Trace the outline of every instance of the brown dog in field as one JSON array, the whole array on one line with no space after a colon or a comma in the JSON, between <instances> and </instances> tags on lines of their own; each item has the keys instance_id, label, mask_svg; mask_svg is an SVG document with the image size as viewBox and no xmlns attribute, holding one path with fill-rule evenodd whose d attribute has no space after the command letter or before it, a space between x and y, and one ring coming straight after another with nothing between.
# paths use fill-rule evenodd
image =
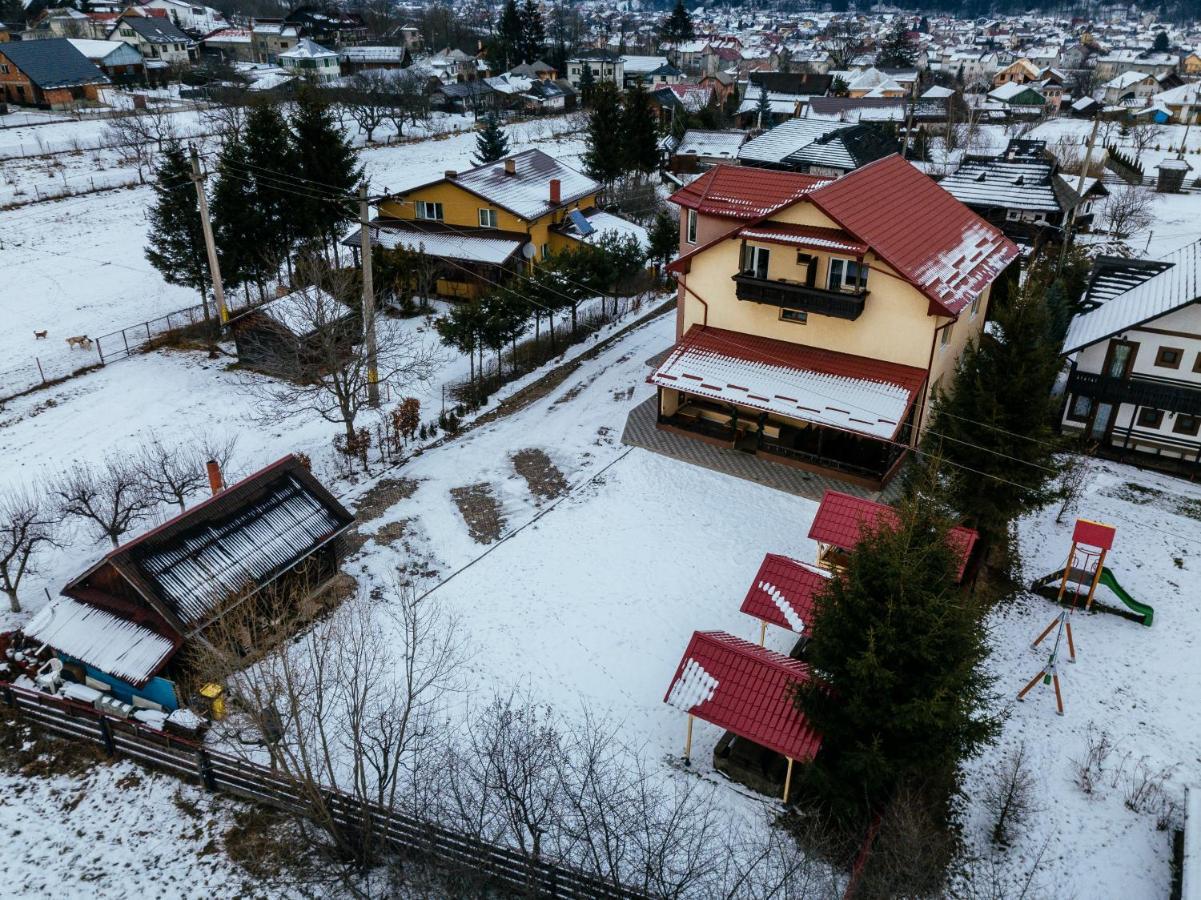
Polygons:
<instances>
[{"instance_id":1,"label":"brown dog in field","mask_svg":"<svg viewBox=\"0 0 1201 900\"><path fill-rule=\"evenodd\" d=\"M48 330L36 331L34 331L35 339L46 339L48 334Z\"/></svg>"},{"instance_id":2,"label":"brown dog in field","mask_svg":"<svg viewBox=\"0 0 1201 900\"><path fill-rule=\"evenodd\" d=\"M87 350L92 349L93 341L85 335L79 335L66 338L68 344L70 349L74 349L77 347Z\"/></svg>"}]
</instances>

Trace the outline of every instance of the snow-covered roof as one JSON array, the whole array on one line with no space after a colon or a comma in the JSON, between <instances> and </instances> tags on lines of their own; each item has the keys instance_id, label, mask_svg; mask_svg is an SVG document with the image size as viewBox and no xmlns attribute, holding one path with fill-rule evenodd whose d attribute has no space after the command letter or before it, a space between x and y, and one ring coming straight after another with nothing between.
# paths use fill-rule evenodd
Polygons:
<instances>
[{"instance_id":1,"label":"snow-covered roof","mask_svg":"<svg viewBox=\"0 0 1201 900\"><path fill-rule=\"evenodd\" d=\"M403 60L406 48L402 46L347 46L339 49L339 57L343 60L351 62L395 62Z\"/></svg>"},{"instance_id":2,"label":"snow-covered roof","mask_svg":"<svg viewBox=\"0 0 1201 900\"><path fill-rule=\"evenodd\" d=\"M739 155L739 149L746 140L746 132L737 130L714 131L710 130L688 129L680 140L675 152L679 154L734 159Z\"/></svg>"},{"instance_id":3,"label":"snow-covered roof","mask_svg":"<svg viewBox=\"0 0 1201 900\"><path fill-rule=\"evenodd\" d=\"M1019 209L1034 212L1057 213L1061 208L1049 179L1051 168L1049 164L1041 162L1013 162L996 159L966 161L957 172L944 178L939 185L961 202L968 205Z\"/></svg>"},{"instance_id":4,"label":"snow-covered roof","mask_svg":"<svg viewBox=\"0 0 1201 900\"><path fill-rule=\"evenodd\" d=\"M923 371L839 353L712 328L693 327L650 377L651 383L711 399L743 405L766 412L890 441L898 432L925 376Z\"/></svg>"},{"instance_id":5,"label":"snow-covered roof","mask_svg":"<svg viewBox=\"0 0 1201 900\"><path fill-rule=\"evenodd\" d=\"M300 338L349 315L352 311L347 305L320 288L310 287L273 300L258 308L259 312L267 316Z\"/></svg>"},{"instance_id":6,"label":"snow-covered roof","mask_svg":"<svg viewBox=\"0 0 1201 900\"><path fill-rule=\"evenodd\" d=\"M320 45L308 38L301 38L295 47L279 54L279 59L303 59L336 58L338 54Z\"/></svg>"},{"instance_id":7,"label":"snow-covered roof","mask_svg":"<svg viewBox=\"0 0 1201 900\"><path fill-rule=\"evenodd\" d=\"M1201 241L1197 241L1160 258L1168 267L1123 292L1106 300L1096 309L1076 315L1071 321L1063 348L1064 354L1071 353L1201 299Z\"/></svg>"},{"instance_id":8,"label":"snow-covered roof","mask_svg":"<svg viewBox=\"0 0 1201 900\"><path fill-rule=\"evenodd\" d=\"M517 237L505 237L504 233L484 231L473 233L469 230L428 230L411 227L399 222L380 222L376 219L371 226L372 244L391 249L403 248L412 251L419 251L438 258L497 265L503 264L520 250L525 242ZM357 229L341 243L348 246L358 247L361 243L361 230Z\"/></svg>"},{"instance_id":9,"label":"snow-covered roof","mask_svg":"<svg viewBox=\"0 0 1201 900\"><path fill-rule=\"evenodd\" d=\"M626 55L622 57L624 72L625 76L635 76L641 74L647 74L670 64L666 56L650 56Z\"/></svg>"},{"instance_id":10,"label":"snow-covered roof","mask_svg":"<svg viewBox=\"0 0 1201 900\"><path fill-rule=\"evenodd\" d=\"M533 149L507 157L514 163L514 174L507 174L505 166L506 160L499 160L456 174L451 182L528 221L536 220L552 210L571 203L599 190L600 184L539 149ZM560 201L552 204L550 200L550 182L554 178L560 182Z\"/></svg>"},{"instance_id":11,"label":"snow-covered roof","mask_svg":"<svg viewBox=\"0 0 1201 900\"><path fill-rule=\"evenodd\" d=\"M989 97L1001 102L1008 102L1012 100L1023 93L1030 92L1041 95L1031 84L1015 82L1010 81L1003 84L988 92Z\"/></svg>"},{"instance_id":12,"label":"snow-covered roof","mask_svg":"<svg viewBox=\"0 0 1201 900\"><path fill-rule=\"evenodd\" d=\"M945 99L953 96L955 92L953 89L944 87L937 85L933 85L920 95L920 99L926 100L937 99Z\"/></svg>"},{"instance_id":13,"label":"snow-covered roof","mask_svg":"<svg viewBox=\"0 0 1201 900\"><path fill-rule=\"evenodd\" d=\"M138 51L129 44L119 41L68 38L68 42L87 58L94 61L103 60L116 52L128 52L128 50Z\"/></svg>"},{"instance_id":14,"label":"snow-covered roof","mask_svg":"<svg viewBox=\"0 0 1201 900\"><path fill-rule=\"evenodd\" d=\"M739 150L738 155L739 160L768 163L780 163L788 156L805 147L829 133L848 126L842 123L833 123L827 120L806 118L795 118L787 121L746 142Z\"/></svg>"},{"instance_id":15,"label":"snow-covered roof","mask_svg":"<svg viewBox=\"0 0 1201 900\"><path fill-rule=\"evenodd\" d=\"M26 636L49 646L94 668L137 685L143 684L164 666L177 647L174 642L150 629L114 615L108 611L61 596L41 610L24 629Z\"/></svg>"},{"instance_id":16,"label":"snow-covered roof","mask_svg":"<svg viewBox=\"0 0 1201 900\"><path fill-rule=\"evenodd\" d=\"M586 226L592 230L580 235L580 230L574 220L575 213L564 222L563 232L566 236L591 244L596 243L604 234L612 234L623 237L633 237L644 251L650 247L649 232L643 226L603 210L595 209L579 214L586 220Z\"/></svg>"},{"instance_id":17,"label":"snow-covered roof","mask_svg":"<svg viewBox=\"0 0 1201 900\"><path fill-rule=\"evenodd\" d=\"M1139 71L1127 71L1119 74L1105 83L1102 87L1107 90L1125 90L1149 79L1154 80L1153 76Z\"/></svg>"}]
</instances>

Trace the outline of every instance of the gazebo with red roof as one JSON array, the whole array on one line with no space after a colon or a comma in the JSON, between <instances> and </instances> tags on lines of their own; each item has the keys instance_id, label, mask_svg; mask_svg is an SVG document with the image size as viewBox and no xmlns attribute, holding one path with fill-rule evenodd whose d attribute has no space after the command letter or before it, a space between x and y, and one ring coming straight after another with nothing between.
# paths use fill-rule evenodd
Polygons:
<instances>
[{"instance_id":1,"label":"gazebo with red roof","mask_svg":"<svg viewBox=\"0 0 1201 900\"><path fill-rule=\"evenodd\" d=\"M814 599L831 577L831 573L820 568L782 555L769 553L765 557L739 610L760 620L760 645L764 645L766 628L769 623L806 637L811 632L814 609Z\"/></svg>"},{"instance_id":2,"label":"gazebo with red roof","mask_svg":"<svg viewBox=\"0 0 1201 900\"><path fill-rule=\"evenodd\" d=\"M812 677L808 666L801 662L720 631L694 633L665 694L664 702L689 714L684 757L690 760L693 718L700 718L752 743L782 756L788 761L782 799L788 800L794 761L811 761L821 746L821 737L812 728L795 702L796 690Z\"/></svg>"}]
</instances>

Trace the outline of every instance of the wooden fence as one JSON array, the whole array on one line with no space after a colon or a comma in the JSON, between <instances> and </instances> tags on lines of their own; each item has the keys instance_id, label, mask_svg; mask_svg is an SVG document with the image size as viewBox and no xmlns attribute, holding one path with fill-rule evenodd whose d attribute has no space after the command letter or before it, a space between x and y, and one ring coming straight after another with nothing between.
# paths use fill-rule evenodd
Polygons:
<instances>
[{"instance_id":1,"label":"wooden fence","mask_svg":"<svg viewBox=\"0 0 1201 900\"><path fill-rule=\"evenodd\" d=\"M106 717L88 705L0 682L0 700L38 728L66 737L103 746L110 755L122 756L179 777L197 780L207 788L294 814L308 815L311 806L300 783L276 772L209 749L194 741L170 735L134 722ZM532 859L511 848L490 843L372 804L366 804L342 792L327 790L322 793L330 813L338 825L353 834L367 816L378 823L385 840L398 855L418 858L453 871L466 871L493 887L535 897L610 900L647 900L648 895L553 862Z\"/></svg>"}]
</instances>

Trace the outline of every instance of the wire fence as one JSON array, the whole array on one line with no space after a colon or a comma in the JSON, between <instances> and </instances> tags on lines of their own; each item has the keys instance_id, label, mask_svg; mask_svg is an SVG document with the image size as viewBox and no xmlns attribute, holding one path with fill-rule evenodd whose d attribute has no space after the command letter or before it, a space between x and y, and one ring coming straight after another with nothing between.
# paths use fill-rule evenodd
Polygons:
<instances>
[{"instance_id":1,"label":"wire fence","mask_svg":"<svg viewBox=\"0 0 1201 900\"><path fill-rule=\"evenodd\" d=\"M145 178L117 171L108 170L95 173L70 176L63 174L59 180L25 186L18 183L10 186L0 185L0 207L10 209L41 202L94 193L101 191L132 187L146 183Z\"/></svg>"},{"instance_id":2,"label":"wire fence","mask_svg":"<svg viewBox=\"0 0 1201 900\"><path fill-rule=\"evenodd\" d=\"M318 811L313 801L314 788L264 767L206 748L203 744L153 729L136 722L106 716L89 705L0 682L0 700L33 726L58 735L101 746L112 756L123 757L181 778L199 781L206 789L310 818ZM318 787L326 810L338 828L354 835L368 822L397 855L418 858L454 872L471 872L486 886L537 897L609 900L644 900L646 894L558 863L525 855L515 849L485 841L327 787Z\"/></svg>"}]
</instances>

